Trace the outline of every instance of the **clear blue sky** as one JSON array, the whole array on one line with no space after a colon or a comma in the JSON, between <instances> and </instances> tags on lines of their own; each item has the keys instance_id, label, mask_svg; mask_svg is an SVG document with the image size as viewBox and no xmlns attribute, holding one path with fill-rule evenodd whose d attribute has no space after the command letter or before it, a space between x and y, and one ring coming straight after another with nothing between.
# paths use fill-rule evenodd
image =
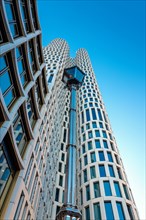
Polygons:
<instances>
[{"instance_id":1,"label":"clear blue sky","mask_svg":"<svg viewBox=\"0 0 146 220\"><path fill-rule=\"evenodd\" d=\"M128 178L139 212L141 219L146 219L145 214L145 158L145 1L137 0L139 1L117 1L91 1L63 1L37 0L38 10L43 36L43 46L45 46L52 40L57 37L65 39L69 43L71 56L74 56L78 48L86 48L89 54L103 99L107 110L125 168Z\"/></svg>"}]
</instances>

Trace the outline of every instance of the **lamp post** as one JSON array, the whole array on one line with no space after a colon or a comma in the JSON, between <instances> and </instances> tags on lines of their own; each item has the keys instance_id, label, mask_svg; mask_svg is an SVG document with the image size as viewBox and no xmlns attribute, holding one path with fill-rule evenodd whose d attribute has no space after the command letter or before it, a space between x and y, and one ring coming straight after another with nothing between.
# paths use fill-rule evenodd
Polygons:
<instances>
[{"instance_id":1,"label":"lamp post","mask_svg":"<svg viewBox=\"0 0 146 220\"><path fill-rule=\"evenodd\" d=\"M69 122L69 131L67 149L67 164L65 184L65 201L62 207L58 213L56 217L57 220L77 220L81 219L81 214L77 207L76 202L76 92L77 90L81 85L83 81L85 75L77 66L73 66L75 67L68 68L64 70L64 72L62 80L67 86L70 89L71 93L70 107Z\"/></svg>"}]
</instances>

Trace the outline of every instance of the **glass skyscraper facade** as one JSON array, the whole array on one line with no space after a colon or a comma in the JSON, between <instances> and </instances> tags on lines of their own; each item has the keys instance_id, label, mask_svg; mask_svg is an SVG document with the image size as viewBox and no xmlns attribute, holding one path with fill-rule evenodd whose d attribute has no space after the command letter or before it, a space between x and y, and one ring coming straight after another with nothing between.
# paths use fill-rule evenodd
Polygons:
<instances>
[{"instance_id":1,"label":"glass skyscraper facade","mask_svg":"<svg viewBox=\"0 0 146 220\"><path fill-rule=\"evenodd\" d=\"M70 91L62 81L64 69L75 66L79 67L85 74L84 82L77 92L76 146L77 156L76 166L77 180L75 184L76 190L76 204L82 215L82 219L120 220L125 219L130 220L139 219L137 210L118 149L116 141L112 131L110 123L87 51L83 49L78 50L75 58L70 58L69 49L67 42L59 38L54 40L46 47L42 51L41 38L41 31L37 14L36 2L32 0L27 1L23 0L18 1L2 0L0 16L2 21L0 36L0 42L1 46L0 55L0 113L1 117L0 132L0 194L1 198L0 209L2 219L55 219L57 214L64 203L65 190L65 181L67 169L67 153L66 148L68 143L70 99Z\"/></svg>"}]
</instances>

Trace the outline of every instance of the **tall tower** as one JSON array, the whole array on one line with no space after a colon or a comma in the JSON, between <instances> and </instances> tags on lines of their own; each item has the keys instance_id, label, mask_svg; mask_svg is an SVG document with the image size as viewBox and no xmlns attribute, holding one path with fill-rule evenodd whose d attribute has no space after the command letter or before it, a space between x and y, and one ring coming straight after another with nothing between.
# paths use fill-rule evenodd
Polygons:
<instances>
[{"instance_id":1,"label":"tall tower","mask_svg":"<svg viewBox=\"0 0 146 220\"><path fill-rule=\"evenodd\" d=\"M87 220L94 219L105 219L109 220L114 219L118 220L125 219L139 219L136 206L132 194L126 175L125 171L118 149L105 108L96 80L92 66L87 52L84 48L78 50L75 58L70 58L68 45L61 39L56 39L44 49L44 55L47 67L47 76L50 88L55 88L51 91L55 94L51 96L50 103L52 99L54 104L53 109L56 109L56 113L52 116L54 120L53 129L50 133L51 140L48 150L50 157L48 157L46 173L44 180L43 191L39 205L38 212L38 219L46 218L55 219L57 214L62 206L64 202L65 181L66 175L66 162L67 154L66 149L68 142L69 114L70 96L70 92L62 82L62 77L64 69L69 67L78 66L85 74L84 83L77 93L77 138L76 142L77 148L77 172L76 195L77 193L76 203L79 210L82 214L82 218ZM55 142L54 136L58 138L58 142ZM54 67L59 67L56 71L54 71ZM55 128L55 122L58 126Z\"/></svg>"}]
</instances>

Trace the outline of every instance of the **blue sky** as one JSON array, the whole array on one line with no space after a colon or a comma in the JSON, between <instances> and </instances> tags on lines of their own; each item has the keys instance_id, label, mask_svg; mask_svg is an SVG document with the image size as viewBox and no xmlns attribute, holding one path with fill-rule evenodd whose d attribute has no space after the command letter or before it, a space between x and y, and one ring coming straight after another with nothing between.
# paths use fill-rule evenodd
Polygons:
<instances>
[{"instance_id":1,"label":"blue sky","mask_svg":"<svg viewBox=\"0 0 146 220\"><path fill-rule=\"evenodd\" d=\"M65 39L68 43L70 47L70 53L73 57L78 48L86 48L89 54L97 80L111 123L112 127L124 165L128 178L140 215L140 219L145 219L145 151L145 1L125 1L91 1L63 1L37 0L38 10L42 32L43 46L46 46L52 40L57 37Z\"/></svg>"}]
</instances>

